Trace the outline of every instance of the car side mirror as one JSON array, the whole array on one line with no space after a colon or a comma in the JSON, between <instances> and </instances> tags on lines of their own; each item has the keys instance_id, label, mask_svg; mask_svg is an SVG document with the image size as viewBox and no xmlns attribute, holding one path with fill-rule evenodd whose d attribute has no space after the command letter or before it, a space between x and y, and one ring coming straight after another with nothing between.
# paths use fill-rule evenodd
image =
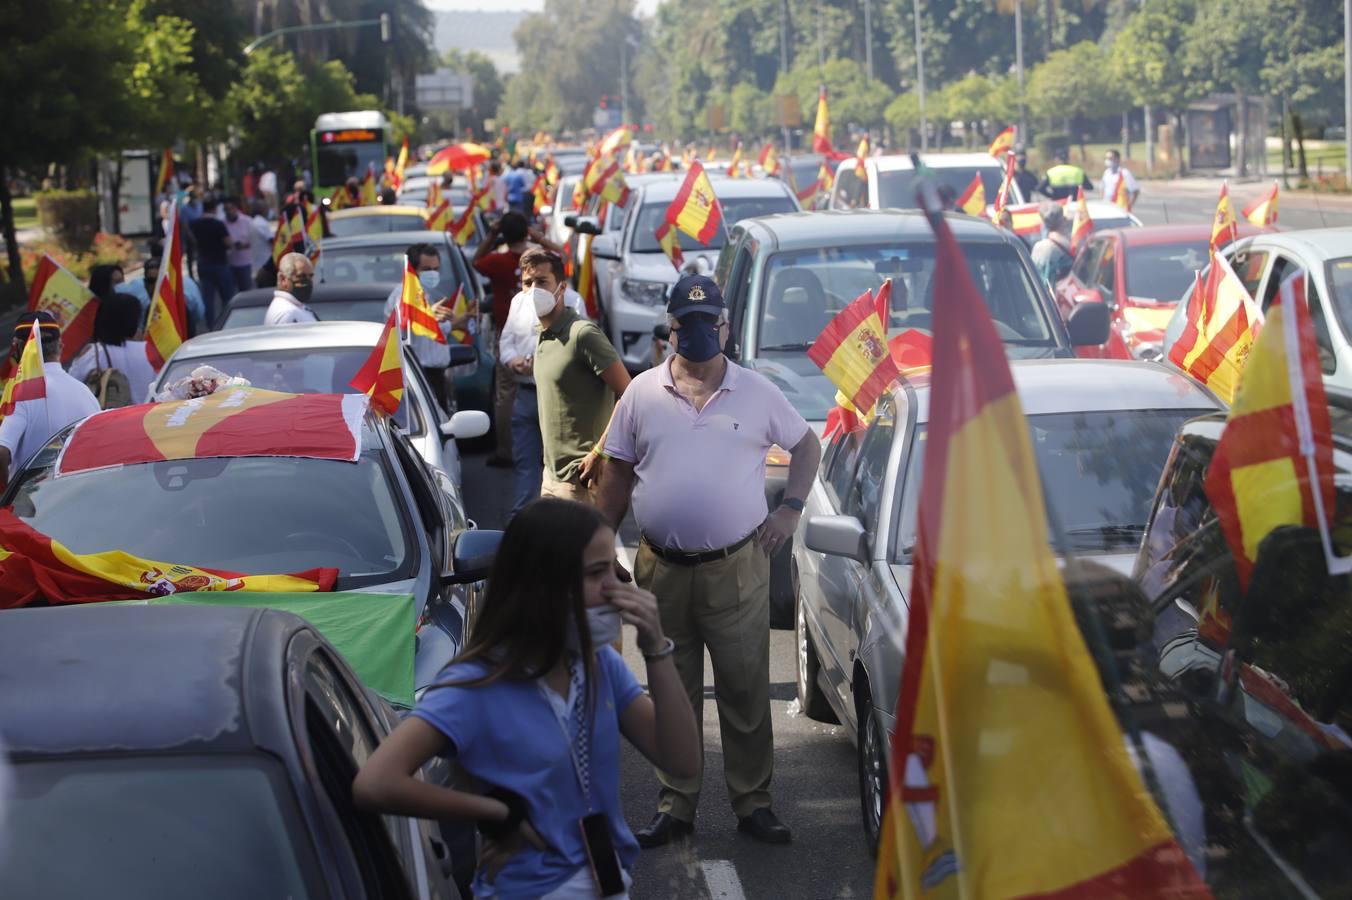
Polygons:
<instances>
[{"instance_id":1,"label":"car side mirror","mask_svg":"<svg viewBox=\"0 0 1352 900\"><path fill-rule=\"evenodd\" d=\"M470 364L476 361L478 357L478 352L476 346L456 343L452 343L449 347L449 365L453 367Z\"/></svg>"},{"instance_id":2,"label":"car side mirror","mask_svg":"<svg viewBox=\"0 0 1352 900\"><path fill-rule=\"evenodd\" d=\"M564 216L564 226L571 229L576 229L578 217L574 214Z\"/></svg>"},{"instance_id":3,"label":"car side mirror","mask_svg":"<svg viewBox=\"0 0 1352 900\"><path fill-rule=\"evenodd\" d=\"M803 540L809 549L829 555L847 557L861 563L867 563L869 555L867 534L861 522L853 516L836 515L832 516L812 516L807 521Z\"/></svg>"},{"instance_id":4,"label":"car side mirror","mask_svg":"<svg viewBox=\"0 0 1352 900\"><path fill-rule=\"evenodd\" d=\"M577 233L597 236L602 234L599 222L593 217L585 217L576 217L574 225L572 226Z\"/></svg>"},{"instance_id":5,"label":"car side mirror","mask_svg":"<svg viewBox=\"0 0 1352 900\"><path fill-rule=\"evenodd\" d=\"M599 235L592 239L591 249L594 257L601 259L614 260L620 259L615 235L611 234Z\"/></svg>"},{"instance_id":6,"label":"car side mirror","mask_svg":"<svg viewBox=\"0 0 1352 900\"><path fill-rule=\"evenodd\" d=\"M451 583L464 584L485 580L490 574L503 534L501 530L489 530L471 529L462 531L455 537L452 553L452 571L443 575L443 580Z\"/></svg>"},{"instance_id":7,"label":"car side mirror","mask_svg":"<svg viewBox=\"0 0 1352 900\"><path fill-rule=\"evenodd\" d=\"M487 433L490 428L490 420L486 412L479 410L460 410L453 414L449 420L441 425L440 429L442 434L456 439L468 439L478 437Z\"/></svg>"},{"instance_id":8,"label":"car side mirror","mask_svg":"<svg viewBox=\"0 0 1352 900\"><path fill-rule=\"evenodd\" d=\"M1072 346L1100 346L1108 340L1110 331L1110 311L1104 302L1085 302L1076 304L1069 314L1066 324Z\"/></svg>"}]
</instances>

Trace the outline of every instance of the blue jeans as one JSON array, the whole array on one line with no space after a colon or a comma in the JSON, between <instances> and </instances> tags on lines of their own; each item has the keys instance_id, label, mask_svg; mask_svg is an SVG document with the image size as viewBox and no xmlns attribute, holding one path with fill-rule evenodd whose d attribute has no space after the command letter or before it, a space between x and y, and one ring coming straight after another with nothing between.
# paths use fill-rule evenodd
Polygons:
<instances>
[{"instance_id":1,"label":"blue jeans","mask_svg":"<svg viewBox=\"0 0 1352 900\"><path fill-rule=\"evenodd\" d=\"M207 314L207 328L211 328L226 305L236 292L236 285L233 273L228 265L202 262L199 258L198 267L199 279Z\"/></svg>"},{"instance_id":2,"label":"blue jeans","mask_svg":"<svg viewBox=\"0 0 1352 900\"><path fill-rule=\"evenodd\" d=\"M511 417L512 449L514 476L514 502L511 512L512 516L540 495L543 469L543 444L539 425L537 396L534 385L518 384Z\"/></svg>"}]
</instances>

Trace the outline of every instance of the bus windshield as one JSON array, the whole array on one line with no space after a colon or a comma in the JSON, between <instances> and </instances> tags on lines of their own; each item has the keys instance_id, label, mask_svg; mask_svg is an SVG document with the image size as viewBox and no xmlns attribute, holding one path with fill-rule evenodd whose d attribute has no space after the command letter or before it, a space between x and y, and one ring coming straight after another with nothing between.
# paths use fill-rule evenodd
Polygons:
<instances>
[{"instance_id":1,"label":"bus windshield","mask_svg":"<svg viewBox=\"0 0 1352 900\"><path fill-rule=\"evenodd\" d=\"M388 153L389 131L388 121L380 113L360 112L356 113L328 114L320 116L312 133L312 146L314 158L314 182L317 189L338 187L351 177L362 178L370 168L379 176Z\"/></svg>"}]
</instances>

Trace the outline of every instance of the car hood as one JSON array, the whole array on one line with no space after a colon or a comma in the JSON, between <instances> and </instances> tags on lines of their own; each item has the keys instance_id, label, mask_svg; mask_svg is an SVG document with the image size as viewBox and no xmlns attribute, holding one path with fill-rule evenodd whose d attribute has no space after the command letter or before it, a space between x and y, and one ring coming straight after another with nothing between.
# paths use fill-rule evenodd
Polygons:
<instances>
[{"instance_id":1,"label":"car hood","mask_svg":"<svg viewBox=\"0 0 1352 900\"><path fill-rule=\"evenodd\" d=\"M630 252L624 260L624 276L630 278L672 284L678 280L679 274L667 256L661 252L651 253L636 253ZM704 259L707 264L707 272L712 273L715 261L715 254L700 252L685 253L685 262L687 266L697 259Z\"/></svg>"}]
</instances>

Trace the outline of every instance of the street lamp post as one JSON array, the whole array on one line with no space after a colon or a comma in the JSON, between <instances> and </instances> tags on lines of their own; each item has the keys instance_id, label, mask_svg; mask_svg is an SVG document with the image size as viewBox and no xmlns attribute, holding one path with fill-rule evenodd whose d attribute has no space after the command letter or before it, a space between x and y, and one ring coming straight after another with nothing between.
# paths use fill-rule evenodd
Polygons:
<instances>
[{"instance_id":1,"label":"street lamp post","mask_svg":"<svg viewBox=\"0 0 1352 900\"><path fill-rule=\"evenodd\" d=\"M864 0L864 21L865 43L866 72L867 80L871 83L874 75L871 18L871 0Z\"/></svg>"},{"instance_id":2,"label":"street lamp post","mask_svg":"<svg viewBox=\"0 0 1352 900\"><path fill-rule=\"evenodd\" d=\"M1014 7L1016 51L1016 73L1019 96L1018 142L1026 145L1028 138L1026 117L1023 45L1022 0L1015 0Z\"/></svg>"},{"instance_id":3,"label":"street lamp post","mask_svg":"<svg viewBox=\"0 0 1352 900\"><path fill-rule=\"evenodd\" d=\"M1344 55L1345 119L1344 126L1345 160L1344 174L1346 183L1352 186L1352 0L1344 0Z\"/></svg>"},{"instance_id":4,"label":"street lamp post","mask_svg":"<svg viewBox=\"0 0 1352 900\"><path fill-rule=\"evenodd\" d=\"M927 118L925 112L925 87L920 8L920 0L913 0L913 9L914 19L919 111L920 121L922 151L928 151L928 137ZM1352 3L1352 0L1345 0L1345 2Z\"/></svg>"}]
</instances>

